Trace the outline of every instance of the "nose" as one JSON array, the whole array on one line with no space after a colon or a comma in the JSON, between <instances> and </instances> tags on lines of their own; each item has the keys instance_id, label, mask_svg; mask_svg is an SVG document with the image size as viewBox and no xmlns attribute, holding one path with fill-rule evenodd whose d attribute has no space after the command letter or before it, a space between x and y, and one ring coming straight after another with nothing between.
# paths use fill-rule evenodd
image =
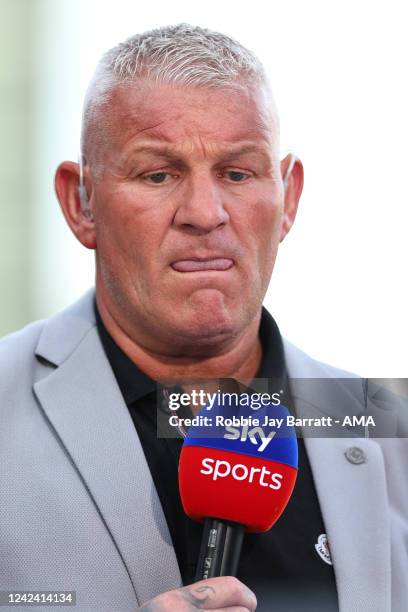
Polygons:
<instances>
[{"instance_id":1,"label":"nose","mask_svg":"<svg viewBox=\"0 0 408 612\"><path fill-rule=\"evenodd\" d=\"M173 221L174 225L197 234L204 234L209 233L227 224L229 220L229 216L224 206L222 190L217 183L217 179L209 174L202 172L202 173L190 176L187 183L187 187L178 205Z\"/></svg>"}]
</instances>

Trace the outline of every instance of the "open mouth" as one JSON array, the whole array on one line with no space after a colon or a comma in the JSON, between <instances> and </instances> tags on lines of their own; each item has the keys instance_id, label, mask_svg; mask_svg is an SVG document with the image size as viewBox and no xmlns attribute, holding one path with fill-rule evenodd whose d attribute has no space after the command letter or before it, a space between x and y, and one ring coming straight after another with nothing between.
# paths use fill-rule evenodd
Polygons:
<instances>
[{"instance_id":1,"label":"open mouth","mask_svg":"<svg viewBox=\"0 0 408 612\"><path fill-rule=\"evenodd\" d=\"M203 259L199 260L195 259L185 259L174 262L170 265L173 269L179 272L189 272L212 271L228 271L234 264L233 260L228 258L212 258L210 259Z\"/></svg>"}]
</instances>

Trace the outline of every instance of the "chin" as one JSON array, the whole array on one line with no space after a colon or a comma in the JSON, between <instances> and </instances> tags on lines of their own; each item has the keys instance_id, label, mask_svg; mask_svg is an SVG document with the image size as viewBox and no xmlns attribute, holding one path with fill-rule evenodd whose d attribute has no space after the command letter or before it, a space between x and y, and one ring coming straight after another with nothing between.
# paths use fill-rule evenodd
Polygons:
<instances>
[{"instance_id":1,"label":"chin","mask_svg":"<svg viewBox=\"0 0 408 612\"><path fill-rule=\"evenodd\" d=\"M184 345L189 354L194 347L200 350L204 348L218 350L225 344L229 343L231 339L238 335L241 330L242 324L242 318L237 311L225 308L202 308L200 309L182 309L178 311L184 314L174 322L178 330L177 336Z\"/></svg>"}]
</instances>

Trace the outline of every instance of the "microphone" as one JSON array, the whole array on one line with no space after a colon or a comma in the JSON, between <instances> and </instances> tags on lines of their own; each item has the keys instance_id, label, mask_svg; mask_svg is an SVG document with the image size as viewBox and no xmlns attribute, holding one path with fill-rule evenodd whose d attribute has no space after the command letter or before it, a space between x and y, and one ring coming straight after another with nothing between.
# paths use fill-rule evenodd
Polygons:
<instances>
[{"instance_id":1,"label":"microphone","mask_svg":"<svg viewBox=\"0 0 408 612\"><path fill-rule=\"evenodd\" d=\"M179 489L184 510L191 519L205 523L195 581L216 576L236 575L244 533L260 533L269 530L278 519L289 501L296 481L298 462L297 438L293 427L287 425L288 410L285 406L269 403L256 410L248 406L241 407L239 395L227 406L215 402L211 409L204 407L197 417L207 417L206 421L196 419L199 425L190 427L181 450L179 466Z\"/></svg>"}]
</instances>

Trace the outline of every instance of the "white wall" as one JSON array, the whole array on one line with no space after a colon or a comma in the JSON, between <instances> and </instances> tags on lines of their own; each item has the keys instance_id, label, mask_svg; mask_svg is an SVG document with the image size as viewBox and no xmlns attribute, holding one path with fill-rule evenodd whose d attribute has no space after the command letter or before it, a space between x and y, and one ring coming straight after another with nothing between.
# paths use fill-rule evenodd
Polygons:
<instances>
[{"instance_id":1,"label":"white wall","mask_svg":"<svg viewBox=\"0 0 408 612\"><path fill-rule=\"evenodd\" d=\"M100 53L128 35L153 27L183 21L218 29L239 39L260 56L270 73L281 114L283 150L292 149L302 158L305 168L305 188L296 225L283 245L266 302L285 335L316 357L367 376L388 377L408 377L406 354L408 335L406 322L407 302L407 191L404 184L407 169L408 109L406 16L404 2L288 0L264 2L226 2L157 1L151 4L127 0L103 2L99 0L39 0L38 31L42 41L38 59L38 158L35 171L38 217L37 248L35 259L37 316L44 316L71 301L93 282L93 255L84 251L69 234L62 221L52 191L52 174L59 160L77 157L81 97Z\"/></svg>"}]
</instances>

